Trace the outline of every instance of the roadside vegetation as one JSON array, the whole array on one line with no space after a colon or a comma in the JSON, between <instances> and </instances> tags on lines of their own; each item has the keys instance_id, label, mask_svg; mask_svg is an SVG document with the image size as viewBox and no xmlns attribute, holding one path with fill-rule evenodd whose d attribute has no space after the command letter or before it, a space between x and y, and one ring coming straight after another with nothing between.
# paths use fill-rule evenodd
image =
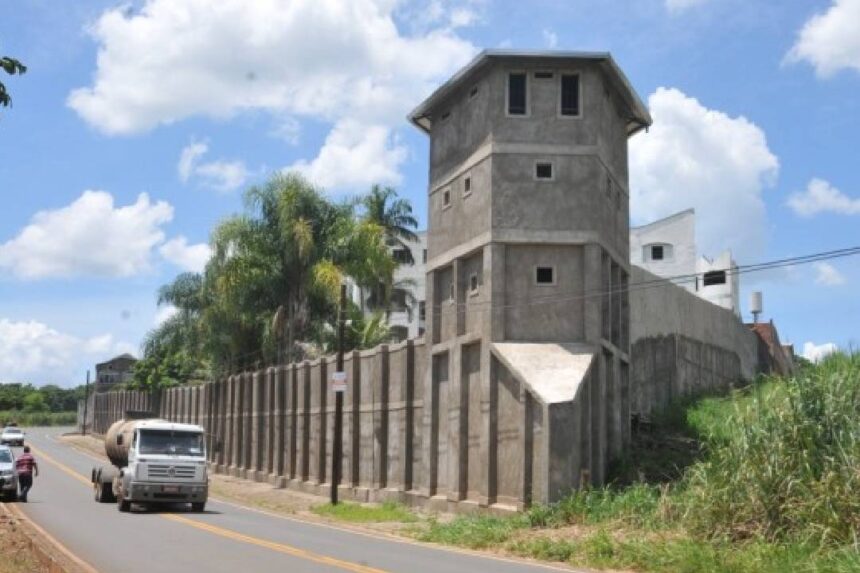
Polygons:
<instances>
[{"instance_id":1,"label":"roadside vegetation","mask_svg":"<svg viewBox=\"0 0 860 573\"><path fill-rule=\"evenodd\" d=\"M313 507L311 511L319 516L336 519L342 521L356 523L375 523L390 522L411 523L417 521L416 515L403 505L392 502L387 502L377 505L365 505L354 503L342 502L337 505L326 504Z\"/></svg>"},{"instance_id":2,"label":"roadside vegetation","mask_svg":"<svg viewBox=\"0 0 860 573\"><path fill-rule=\"evenodd\" d=\"M374 186L366 195L338 203L297 174L275 175L268 182L245 192L245 211L222 221L212 232L210 243L213 254L203 273L182 273L158 291L158 304L176 308L175 314L148 335L143 345L143 358L136 366L132 387L150 389L208 380L233 372L314 357L332 350L341 284L348 276L365 306L349 308L351 322L346 338L348 349L372 347L391 338L386 316L394 290L406 291L392 279L396 266L410 261L395 261L391 249L415 238L417 224L408 201L399 198L393 189ZM377 311L367 318L363 310Z\"/></svg>"},{"instance_id":3,"label":"roadside vegetation","mask_svg":"<svg viewBox=\"0 0 860 573\"><path fill-rule=\"evenodd\" d=\"M617 466L614 485L575 493L554 505L536 507L515 517L461 516L448 523L431 522L417 531L418 539L473 548L502 548L517 555L590 567L662 572L860 571L860 353L830 355L821 364L805 367L792 380L766 378L725 398L704 398L679 407L659 418L647 451L635 448L630 460ZM656 473L654 463L639 464L650 457L667 462L683 460L686 466ZM630 474L645 478L631 483Z\"/></svg>"},{"instance_id":4,"label":"roadside vegetation","mask_svg":"<svg viewBox=\"0 0 860 573\"><path fill-rule=\"evenodd\" d=\"M55 385L46 385L37 388L29 384L11 383L0 385L0 427L13 422L23 426L71 425L75 423L78 399L83 399L85 391L83 386L69 389L61 388Z\"/></svg>"}]
</instances>

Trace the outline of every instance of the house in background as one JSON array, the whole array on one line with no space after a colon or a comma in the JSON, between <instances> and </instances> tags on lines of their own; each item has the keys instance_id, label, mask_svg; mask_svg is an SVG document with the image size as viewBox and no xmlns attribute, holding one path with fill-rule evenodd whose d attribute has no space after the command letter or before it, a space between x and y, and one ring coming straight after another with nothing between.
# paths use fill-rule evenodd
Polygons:
<instances>
[{"instance_id":1,"label":"house in background","mask_svg":"<svg viewBox=\"0 0 860 573\"><path fill-rule=\"evenodd\" d=\"M739 290L739 278L736 264L729 249L713 259L698 255L695 240L695 209L688 209L665 218L630 230L630 262L662 278L670 279L705 300L732 311L740 317Z\"/></svg>"},{"instance_id":2,"label":"house in background","mask_svg":"<svg viewBox=\"0 0 860 573\"><path fill-rule=\"evenodd\" d=\"M130 354L126 353L96 365L95 390L98 392L105 391L117 385L130 381L133 376L133 367L139 361Z\"/></svg>"},{"instance_id":3,"label":"house in background","mask_svg":"<svg viewBox=\"0 0 860 573\"><path fill-rule=\"evenodd\" d=\"M400 341L410 338L423 336L426 310L425 301L426 267L427 257L427 234L425 230L417 233L418 240L414 242L408 242L401 246L397 246L393 251L394 258L400 264L394 274L393 289L388 319L392 332L393 338Z\"/></svg>"}]
</instances>

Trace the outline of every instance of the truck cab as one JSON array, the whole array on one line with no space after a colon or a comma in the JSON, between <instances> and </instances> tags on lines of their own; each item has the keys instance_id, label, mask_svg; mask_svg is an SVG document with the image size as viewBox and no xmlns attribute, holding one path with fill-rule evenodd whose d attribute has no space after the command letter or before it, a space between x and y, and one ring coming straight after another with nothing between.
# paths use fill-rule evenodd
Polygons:
<instances>
[{"instance_id":1,"label":"truck cab","mask_svg":"<svg viewBox=\"0 0 860 573\"><path fill-rule=\"evenodd\" d=\"M198 425L174 423L162 420L142 420L131 423L115 432L108 432L106 447L114 468L103 467L97 470L100 475L93 475L97 501L112 501L108 497L115 497L120 511L128 511L132 503L150 506L164 504L190 503L194 511L203 511L208 497L208 479L204 429Z\"/></svg>"}]
</instances>

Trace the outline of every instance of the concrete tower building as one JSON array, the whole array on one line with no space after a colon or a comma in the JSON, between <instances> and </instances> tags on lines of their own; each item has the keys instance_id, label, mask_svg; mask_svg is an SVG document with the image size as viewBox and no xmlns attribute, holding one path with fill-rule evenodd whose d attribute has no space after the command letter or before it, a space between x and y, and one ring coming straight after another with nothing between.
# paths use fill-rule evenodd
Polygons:
<instances>
[{"instance_id":1,"label":"concrete tower building","mask_svg":"<svg viewBox=\"0 0 860 573\"><path fill-rule=\"evenodd\" d=\"M519 506L531 500L552 500L586 480L600 484L611 456L620 453L628 437L629 310L625 291L629 276L628 138L652 122L647 110L609 54L484 51L411 113L410 120L430 136L428 257L426 283L426 338L429 360L424 400L424 436L432 442L425 449L423 495L439 505Z\"/></svg>"}]
</instances>

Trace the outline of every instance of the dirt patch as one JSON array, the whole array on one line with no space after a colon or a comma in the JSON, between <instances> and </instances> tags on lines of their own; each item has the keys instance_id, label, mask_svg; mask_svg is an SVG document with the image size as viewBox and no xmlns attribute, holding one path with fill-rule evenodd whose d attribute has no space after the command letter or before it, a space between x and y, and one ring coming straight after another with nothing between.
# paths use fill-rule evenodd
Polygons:
<instances>
[{"instance_id":1,"label":"dirt patch","mask_svg":"<svg viewBox=\"0 0 860 573\"><path fill-rule=\"evenodd\" d=\"M0 556L0 573L14 573L47 572L51 570L43 566L39 559L30 539L24 531L18 520L5 511L0 511Z\"/></svg>"}]
</instances>

